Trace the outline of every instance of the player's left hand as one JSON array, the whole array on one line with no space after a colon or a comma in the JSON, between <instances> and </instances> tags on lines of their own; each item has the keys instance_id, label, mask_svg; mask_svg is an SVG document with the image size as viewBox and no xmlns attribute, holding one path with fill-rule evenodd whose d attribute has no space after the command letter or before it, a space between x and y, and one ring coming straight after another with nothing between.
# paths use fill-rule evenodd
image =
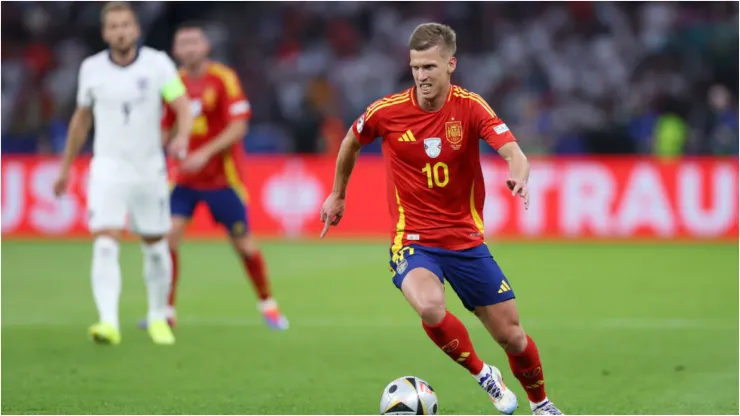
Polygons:
<instances>
[{"instance_id":1,"label":"player's left hand","mask_svg":"<svg viewBox=\"0 0 740 416\"><path fill-rule=\"evenodd\" d=\"M512 196L520 196L524 201L525 210L529 208L529 195L527 183L526 181L509 178L506 182L507 187L512 191Z\"/></svg>"},{"instance_id":2,"label":"player's left hand","mask_svg":"<svg viewBox=\"0 0 740 416\"><path fill-rule=\"evenodd\" d=\"M189 136L186 134L178 134L171 140L168 149L169 154L181 160L186 158L188 149L189 141Z\"/></svg>"},{"instance_id":3,"label":"player's left hand","mask_svg":"<svg viewBox=\"0 0 740 416\"><path fill-rule=\"evenodd\" d=\"M194 173L200 171L207 163L209 159L209 155L205 152L203 150L199 150L186 157L180 166L181 170L186 173Z\"/></svg>"}]
</instances>

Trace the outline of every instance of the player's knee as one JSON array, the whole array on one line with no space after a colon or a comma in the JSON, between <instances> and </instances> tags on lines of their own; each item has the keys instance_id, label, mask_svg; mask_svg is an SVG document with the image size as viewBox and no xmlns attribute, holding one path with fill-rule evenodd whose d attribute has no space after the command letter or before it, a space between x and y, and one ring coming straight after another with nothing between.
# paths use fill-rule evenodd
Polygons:
<instances>
[{"instance_id":1,"label":"player's knee","mask_svg":"<svg viewBox=\"0 0 740 416\"><path fill-rule=\"evenodd\" d=\"M151 242L144 240L141 246L144 257L145 275L145 279L157 279L161 276L168 276L171 267L168 243L164 237L160 237L158 240Z\"/></svg>"},{"instance_id":2,"label":"player's knee","mask_svg":"<svg viewBox=\"0 0 740 416\"><path fill-rule=\"evenodd\" d=\"M444 288L439 280L434 273L424 268L415 268L408 273L401 285L401 289L405 297L409 303L426 324L433 325L442 321L446 313L446 308Z\"/></svg>"},{"instance_id":3,"label":"player's knee","mask_svg":"<svg viewBox=\"0 0 740 416\"><path fill-rule=\"evenodd\" d=\"M526 335L521 325L517 323L513 323L508 325L507 325L499 330L495 337L496 340L506 352L514 354L522 352L526 348L527 342Z\"/></svg>"},{"instance_id":4,"label":"player's knee","mask_svg":"<svg viewBox=\"0 0 740 416\"><path fill-rule=\"evenodd\" d=\"M446 314L446 306L444 294L444 291L440 291L435 288L430 287L422 291L417 292L417 294L411 298L413 307L424 322L429 325L433 325L437 324L443 320Z\"/></svg>"},{"instance_id":5,"label":"player's knee","mask_svg":"<svg viewBox=\"0 0 740 416\"><path fill-rule=\"evenodd\" d=\"M177 236L168 235L167 240L169 250L174 251L178 250L180 240Z\"/></svg>"},{"instance_id":6,"label":"player's knee","mask_svg":"<svg viewBox=\"0 0 740 416\"><path fill-rule=\"evenodd\" d=\"M106 234L101 234L95 237L93 245L93 263L99 262L116 261L118 257L119 247L118 239Z\"/></svg>"},{"instance_id":7,"label":"player's knee","mask_svg":"<svg viewBox=\"0 0 740 416\"><path fill-rule=\"evenodd\" d=\"M428 325L433 325L437 324L443 320L446 314L446 308L444 299L439 300L432 300L420 303L415 309L423 321Z\"/></svg>"},{"instance_id":8,"label":"player's knee","mask_svg":"<svg viewBox=\"0 0 740 416\"><path fill-rule=\"evenodd\" d=\"M176 250L178 247L182 238L187 227L187 219L178 216L172 217L172 226L170 231L167 236L167 238L170 250Z\"/></svg>"},{"instance_id":9,"label":"player's knee","mask_svg":"<svg viewBox=\"0 0 740 416\"><path fill-rule=\"evenodd\" d=\"M248 234L238 236L232 236L232 241L239 254L245 257L249 257L259 252L259 247L256 242L254 238Z\"/></svg>"}]
</instances>

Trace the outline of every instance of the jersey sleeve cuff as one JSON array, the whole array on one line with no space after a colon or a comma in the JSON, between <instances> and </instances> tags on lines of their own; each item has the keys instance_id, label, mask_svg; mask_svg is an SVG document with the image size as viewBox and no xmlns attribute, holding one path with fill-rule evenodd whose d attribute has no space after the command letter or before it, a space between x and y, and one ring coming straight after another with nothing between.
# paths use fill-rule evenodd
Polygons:
<instances>
[{"instance_id":1,"label":"jersey sleeve cuff","mask_svg":"<svg viewBox=\"0 0 740 416\"><path fill-rule=\"evenodd\" d=\"M375 138L376 137L368 137L366 134L364 135L359 132L357 128L357 124L353 123L352 127L352 131L355 136L360 144L360 145L364 146L372 142Z\"/></svg>"},{"instance_id":2,"label":"jersey sleeve cuff","mask_svg":"<svg viewBox=\"0 0 740 416\"><path fill-rule=\"evenodd\" d=\"M249 121L251 118L251 113L247 113L249 114L244 114L229 116L228 121L228 122L243 121Z\"/></svg>"},{"instance_id":3,"label":"jersey sleeve cuff","mask_svg":"<svg viewBox=\"0 0 740 416\"><path fill-rule=\"evenodd\" d=\"M497 151L503 146L508 143L515 142L517 141L514 135L509 131L503 134L496 137L489 141L489 144Z\"/></svg>"}]
</instances>

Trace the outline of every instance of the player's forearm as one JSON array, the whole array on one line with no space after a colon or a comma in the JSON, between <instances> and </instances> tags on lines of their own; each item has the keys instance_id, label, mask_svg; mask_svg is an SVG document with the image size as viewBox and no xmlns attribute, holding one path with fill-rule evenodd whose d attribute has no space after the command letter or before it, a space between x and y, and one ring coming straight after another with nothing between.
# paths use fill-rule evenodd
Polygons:
<instances>
[{"instance_id":1,"label":"player's forearm","mask_svg":"<svg viewBox=\"0 0 740 416\"><path fill-rule=\"evenodd\" d=\"M342 142L338 153L336 165L335 177L332 192L342 198L346 198L346 191L352 171L360 152L361 146L358 140L350 130L345 138Z\"/></svg>"},{"instance_id":2,"label":"player's forearm","mask_svg":"<svg viewBox=\"0 0 740 416\"><path fill-rule=\"evenodd\" d=\"M229 148L234 144L242 140L247 133L248 129L247 122L244 120L239 120L237 121L233 121L226 127L222 133L218 135L215 139L208 143L205 148L208 153L209 158L220 153Z\"/></svg>"},{"instance_id":3,"label":"player's forearm","mask_svg":"<svg viewBox=\"0 0 740 416\"><path fill-rule=\"evenodd\" d=\"M193 119L189 102L185 95L181 95L181 96L172 101L170 105L175 113L176 117L176 129L179 135L182 132L188 132L192 131Z\"/></svg>"},{"instance_id":4,"label":"player's forearm","mask_svg":"<svg viewBox=\"0 0 740 416\"><path fill-rule=\"evenodd\" d=\"M177 132L188 132L192 130L193 120L192 116L189 111L183 111L178 113L177 120Z\"/></svg>"},{"instance_id":5,"label":"player's forearm","mask_svg":"<svg viewBox=\"0 0 740 416\"><path fill-rule=\"evenodd\" d=\"M511 142L506 144L499 149L499 154L508 162L510 177L520 181L528 181L530 170L530 166L526 156L516 142Z\"/></svg>"},{"instance_id":6,"label":"player's forearm","mask_svg":"<svg viewBox=\"0 0 740 416\"><path fill-rule=\"evenodd\" d=\"M168 129L162 129L161 134L162 132L162 142L163 146L166 146L172 137L171 131Z\"/></svg>"},{"instance_id":7,"label":"player's forearm","mask_svg":"<svg viewBox=\"0 0 740 416\"><path fill-rule=\"evenodd\" d=\"M75 112L70 122L67 140L65 146L62 163L62 172L68 172L72 164L86 141L92 124L92 115L89 109L78 108Z\"/></svg>"},{"instance_id":8,"label":"player's forearm","mask_svg":"<svg viewBox=\"0 0 740 416\"><path fill-rule=\"evenodd\" d=\"M514 154L511 158L507 160L509 167L510 177L517 180L522 181L528 181L530 172L530 166L527 158L522 151Z\"/></svg>"},{"instance_id":9,"label":"player's forearm","mask_svg":"<svg viewBox=\"0 0 740 416\"><path fill-rule=\"evenodd\" d=\"M523 152L520 156L514 156L509 162L509 173L512 179L515 179L523 181L529 181L529 162Z\"/></svg>"}]
</instances>

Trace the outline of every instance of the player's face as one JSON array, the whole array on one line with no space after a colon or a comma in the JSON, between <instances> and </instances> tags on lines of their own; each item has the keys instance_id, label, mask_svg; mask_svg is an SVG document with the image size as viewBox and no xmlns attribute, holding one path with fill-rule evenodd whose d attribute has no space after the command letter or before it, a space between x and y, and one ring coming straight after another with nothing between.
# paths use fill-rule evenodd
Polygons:
<instances>
[{"instance_id":1,"label":"player's face","mask_svg":"<svg viewBox=\"0 0 740 416\"><path fill-rule=\"evenodd\" d=\"M442 93L449 84L451 75L456 66L456 58L450 56L442 50L439 45L422 51L410 50L410 65L417 89L425 99L432 99Z\"/></svg>"},{"instance_id":2,"label":"player's face","mask_svg":"<svg viewBox=\"0 0 740 416\"><path fill-rule=\"evenodd\" d=\"M132 12L127 10L114 10L107 13L103 29L103 37L106 42L113 49L120 52L125 52L136 46L140 33L138 24Z\"/></svg>"},{"instance_id":3,"label":"player's face","mask_svg":"<svg viewBox=\"0 0 740 416\"><path fill-rule=\"evenodd\" d=\"M209 45L206 37L202 30L195 28L182 29L176 34L173 49L173 54L178 61L183 65L187 66L196 64L205 59L209 51Z\"/></svg>"}]
</instances>

